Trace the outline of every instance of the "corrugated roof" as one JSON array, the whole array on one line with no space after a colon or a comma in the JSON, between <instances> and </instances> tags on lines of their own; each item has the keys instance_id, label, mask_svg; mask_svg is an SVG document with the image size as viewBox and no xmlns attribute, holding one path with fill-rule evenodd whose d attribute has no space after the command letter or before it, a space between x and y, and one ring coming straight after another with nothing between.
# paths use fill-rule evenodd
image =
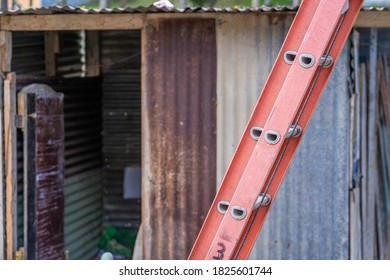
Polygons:
<instances>
[{"instance_id":1,"label":"corrugated roof","mask_svg":"<svg viewBox=\"0 0 390 280\"><path fill-rule=\"evenodd\" d=\"M0 13L0 15L40 15L63 14L100 14L123 13L252 13L275 12L294 12L298 10L298 6L261 6L257 8L242 7L236 8L220 8L198 7L190 7L183 9L176 9L170 10L166 8L158 8L151 4L149 7L141 7L133 8L129 7L121 8L107 8L97 9L67 6L57 6L49 7L31 8L23 10L9 10ZM389 11L390 7L363 7L362 11Z\"/></svg>"},{"instance_id":2,"label":"corrugated roof","mask_svg":"<svg viewBox=\"0 0 390 280\"><path fill-rule=\"evenodd\" d=\"M220 12L224 13L227 12L231 13L252 12L278 12L297 11L298 7L288 6L274 6L272 7L262 6L258 8L212 8L202 7L194 8L176 9L170 10L166 8L158 8L153 5L148 6L150 7L141 7L133 8L129 7L123 8L112 8L92 9L79 7L65 6L59 6L35 8L31 8L24 10L12 10L1 12L0 14L9 15L17 15L21 14L26 15L37 15L60 14L98 14L121 13L197 13Z\"/></svg>"}]
</instances>

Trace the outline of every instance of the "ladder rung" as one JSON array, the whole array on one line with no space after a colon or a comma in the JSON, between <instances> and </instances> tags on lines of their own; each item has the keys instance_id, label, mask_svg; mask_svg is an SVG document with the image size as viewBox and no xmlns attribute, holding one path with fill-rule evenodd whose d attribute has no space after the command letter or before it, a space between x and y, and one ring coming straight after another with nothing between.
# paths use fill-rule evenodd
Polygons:
<instances>
[{"instance_id":1,"label":"ladder rung","mask_svg":"<svg viewBox=\"0 0 390 280\"><path fill-rule=\"evenodd\" d=\"M289 50L284 53L284 61L288 64L292 65L295 60L297 55L298 55L297 52ZM328 68L332 66L333 64L333 58L330 56L322 56L319 62L318 66L321 67ZM311 55L306 54L302 54L304 55L299 56L299 60L301 65L306 68L311 67L314 64L314 60L312 60L312 62L313 64L311 64L308 62L305 63L301 61L308 57Z\"/></svg>"}]
</instances>

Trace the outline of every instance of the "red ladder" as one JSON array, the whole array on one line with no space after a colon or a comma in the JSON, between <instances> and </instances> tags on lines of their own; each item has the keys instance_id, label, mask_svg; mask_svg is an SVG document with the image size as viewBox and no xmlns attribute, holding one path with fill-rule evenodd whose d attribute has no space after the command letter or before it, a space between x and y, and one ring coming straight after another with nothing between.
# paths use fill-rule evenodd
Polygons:
<instances>
[{"instance_id":1,"label":"red ladder","mask_svg":"<svg viewBox=\"0 0 390 280\"><path fill-rule=\"evenodd\" d=\"M188 259L247 259L260 231L301 139L337 60L347 39L360 10L363 0L304 0L301 5L283 45L238 147Z\"/></svg>"}]
</instances>

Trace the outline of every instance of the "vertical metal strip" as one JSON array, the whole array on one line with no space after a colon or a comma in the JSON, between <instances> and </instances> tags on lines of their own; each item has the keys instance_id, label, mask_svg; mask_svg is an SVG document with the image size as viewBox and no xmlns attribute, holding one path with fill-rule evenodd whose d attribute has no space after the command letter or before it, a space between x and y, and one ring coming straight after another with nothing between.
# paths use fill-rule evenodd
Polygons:
<instances>
[{"instance_id":1,"label":"vertical metal strip","mask_svg":"<svg viewBox=\"0 0 390 280\"><path fill-rule=\"evenodd\" d=\"M377 118L377 104L378 100L377 87L377 59L378 37L378 29L374 28L370 32L370 42L369 65L369 77L368 108L368 173L367 196L366 215L366 221L364 237L365 237L364 248L364 259L374 259L375 254L374 252L376 235L375 237L375 199L377 188L378 179L377 172L377 124L376 126Z\"/></svg>"},{"instance_id":2,"label":"vertical metal strip","mask_svg":"<svg viewBox=\"0 0 390 280\"><path fill-rule=\"evenodd\" d=\"M4 129L3 122L4 104L3 100L4 96L3 85L3 78L0 77L0 260L5 260L5 205L4 172Z\"/></svg>"},{"instance_id":3,"label":"vertical metal strip","mask_svg":"<svg viewBox=\"0 0 390 280\"><path fill-rule=\"evenodd\" d=\"M360 74L361 80L361 139L361 172L362 174L361 189L360 193L361 197L361 203L362 243L362 259L366 259L368 247L366 243L367 238L366 231L368 221L367 220L367 206L368 172L368 102L367 79L367 67L365 63L362 63L360 67L361 75Z\"/></svg>"},{"instance_id":4,"label":"vertical metal strip","mask_svg":"<svg viewBox=\"0 0 390 280\"><path fill-rule=\"evenodd\" d=\"M361 122L360 104L361 98L360 86L359 51L359 41L360 35L358 31L354 30L351 39L352 44L351 53L352 61L351 66L353 70L352 74L353 84L353 91L351 97L350 141L350 158L349 171L350 175L349 179L350 183L349 203L350 218L349 239L350 237L349 245L350 243L349 258L352 259L361 259L362 254L361 241L361 217L360 206L361 202L360 189L361 186L360 181L360 165L361 136L360 138Z\"/></svg>"}]
</instances>

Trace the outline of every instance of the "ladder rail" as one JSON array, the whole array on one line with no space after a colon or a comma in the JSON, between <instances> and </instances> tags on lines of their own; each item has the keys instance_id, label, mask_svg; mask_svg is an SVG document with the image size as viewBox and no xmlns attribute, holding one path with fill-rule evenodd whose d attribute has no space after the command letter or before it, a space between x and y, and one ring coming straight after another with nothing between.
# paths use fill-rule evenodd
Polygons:
<instances>
[{"instance_id":1,"label":"ladder rail","mask_svg":"<svg viewBox=\"0 0 390 280\"><path fill-rule=\"evenodd\" d=\"M316 72L318 63L323 55L340 18L346 1L321 1L311 23L306 32L305 37L297 52L299 56L299 64L296 58L285 80L270 114L264 127L265 135L259 138L238 185L229 206L228 212L223 218L205 259L230 259L234 251L247 222L250 216L245 213L252 208L263 187L280 152L284 141L276 139L284 138L296 115L305 95ZM221 247L223 247L223 254L221 254Z\"/></svg>"},{"instance_id":2,"label":"ladder rail","mask_svg":"<svg viewBox=\"0 0 390 280\"><path fill-rule=\"evenodd\" d=\"M321 97L321 93L323 92L337 61L341 53L360 10L363 0L353 1L350 4L349 10L331 51L330 56L334 58L334 64L329 68L322 70L323 72L318 81L308 102L308 108L303 113L299 124L302 129L302 133L301 137L292 139L284 157L281 159L281 167L276 172L275 178L271 184L269 193L271 197L275 197L291 163L298 146L305 132L309 122ZM243 244L240 252L235 252L237 255L237 259L248 259L251 251L257 239L259 233L272 206L273 199L268 207L263 207L260 209L256 218L250 229L247 227L245 230L248 234L244 243L243 236L238 243ZM255 215L254 211L250 219L253 219Z\"/></svg>"}]
</instances>

